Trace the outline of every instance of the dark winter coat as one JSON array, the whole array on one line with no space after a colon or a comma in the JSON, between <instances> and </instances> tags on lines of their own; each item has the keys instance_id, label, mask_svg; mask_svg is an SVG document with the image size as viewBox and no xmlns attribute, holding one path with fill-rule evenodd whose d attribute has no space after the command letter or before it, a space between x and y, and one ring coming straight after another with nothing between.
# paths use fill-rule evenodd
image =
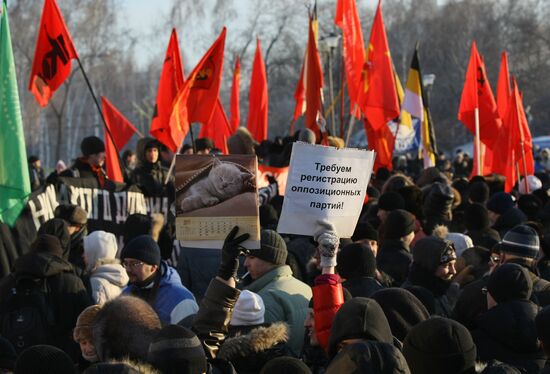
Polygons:
<instances>
[{"instance_id":1,"label":"dark winter coat","mask_svg":"<svg viewBox=\"0 0 550 374\"><path fill-rule=\"evenodd\" d=\"M399 287L407 278L409 271L409 267L412 261L412 256L407 246L399 239L386 239L379 250L377 257L377 268L393 278L392 286Z\"/></svg>"},{"instance_id":2,"label":"dark winter coat","mask_svg":"<svg viewBox=\"0 0 550 374\"><path fill-rule=\"evenodd\" d=\"M549 258L545 256L537 262L537 268L540 278L541 278L547 281L550 281L550 258Z\"/></svg>"},{"instance_id":3,"label":"dark winter coat","mask_svg":"<svg viewBox=\"0 0 550 374\"><path fill-rule=\"evenodd\" d=\"M480 279L469 284L464 287L458 299L453 312L453 318L465 326L469 329L477 328L477 321L480 316L487 311L487 297L482 291L483 287L487 287L489 276L488 274Z\"/></svg>"},{"instance_id":4,"label":"dark winter coat","mask_svg":"<svg viewBox=\"0 0 550 374\"><path fill-rule=\"evenodd\" d=\"M376 279L369 277L355 277L357 278L348 279L341 285L348 290L353 297L370 297L375 292L384 288Z\"/></svg>"},{"instance_id":5,"label":"dark winter coat","mask_svg":"<svg viewBox=\"0 0 550 374\"><path fill-rule=\"evenodd\" d=\"M481 316L478 322L478 328L471 333L477 347L478 359L485 361L495 359L519 368L528 373L537 373L544 367L546 360L537 338L535 319L539 309L537 305L529 301L521 300L516 300L500 304L489 310Z\"/></svg>"},{"instance_id":6,"label":"dark winter coat","mask_svg":"<svg viewBox=\"0 0 550 374\"><path fill-rule=\"evenodd\" d=\"M173 192L173 184L169 184L165 185L164 183L168 174L168 170L161 165L160 161L153 163L145 161L141 161L131 174L131 181L136 184L146 196L167 196L168 193Z\"/></svg>"}]
</instances>

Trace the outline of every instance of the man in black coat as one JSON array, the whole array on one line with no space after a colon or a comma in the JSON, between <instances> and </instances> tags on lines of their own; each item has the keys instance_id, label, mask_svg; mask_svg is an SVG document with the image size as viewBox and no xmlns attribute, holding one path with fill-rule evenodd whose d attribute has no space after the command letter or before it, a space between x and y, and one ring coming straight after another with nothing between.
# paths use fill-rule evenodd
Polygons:
<instances>
[{"instance_id":1,"label":"man in black coat","mask_svg":"<svg viewBox=\"0 0 550 374\"><path fill-rule=\"evenodd\" d=\"M131 177L131 181L136 184L146 196L166 196L170 193L169 189L173 190L173 183L164 184L169 171L162 165L159 159L159 153L160 145L156 140L148 138L140 140L137 151L138 165L134 170ZM172 177L170 180L173 181Z\"/></svg>"}]
</instances>

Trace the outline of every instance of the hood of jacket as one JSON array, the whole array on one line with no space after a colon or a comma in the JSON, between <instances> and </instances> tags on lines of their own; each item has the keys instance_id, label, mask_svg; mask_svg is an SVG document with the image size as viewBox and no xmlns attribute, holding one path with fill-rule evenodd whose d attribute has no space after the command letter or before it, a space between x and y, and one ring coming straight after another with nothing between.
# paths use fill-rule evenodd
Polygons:
<instances>
[{"instance_id":1,"label":"hood of jacket","mask_svg":"<svg viewBox=\"0 0 550 374\"><path fill-rule=\"evenodd\" d=\"M14 270L17 275L29 275L33 277L42 278L53 276L65 272L73 273L73 266L67 261L59 257L49 253L43 252L30 252L18 258L14 265Z\"/></svg>"},{"instance_id":2,"label":"hood of jacket","mask_svg":"<svg viewBox=\"0 0 550 374\"><path fill-rule=\"evenodd\" d=\"M119 287L123 287L128 284L129 278L125 269L120 264L116 263L108 264L101 265L96 268L91 275L92 278L100 278L105 280L114 285Z\"/></svg>"}]
</instances>

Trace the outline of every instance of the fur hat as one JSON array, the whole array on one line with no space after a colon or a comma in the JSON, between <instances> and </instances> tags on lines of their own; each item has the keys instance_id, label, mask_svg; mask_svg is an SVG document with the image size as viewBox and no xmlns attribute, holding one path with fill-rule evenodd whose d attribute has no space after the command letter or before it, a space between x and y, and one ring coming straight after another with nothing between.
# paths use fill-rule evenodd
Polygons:
<instances>
[{"instance_id":1,"label":"fur hat","mask_svg":"<svg viewBox=\"0 0 550 374\"><path fill-rule=\"evenodd\" d=\"M51 373L62 374L77 374L72 360L65 352L58 348L50 345L36 345L28 348L21 353L16 361L14 373L19 374Z\"/></svg>"},{"instance_id":2,"label":"fur hat","mask_svg":"<svg viewBox=\"0 0 550 374\"><path fill-rule=\"evenodd\" d=\"M106 303L99 312L96 317L92 329L93 337L93 341L98 357L101 361L105 361L115 359L122 359L126 357L137 360L143 360L147 355L150 343L154 338L161 327L161 323L157 314L147 302L139 298L130 296L121 296Z\"/></svg>"},{"instance_id":3,"label":"fur hat","mask_svg":"<svg viewBox=\"0 0 550 374\"><path fill-rule=\"evenodd\" d=\"M105 146L103 141L99 138L95 136L90 136L83 139L80 146L81 150L83 156L89 156L95 154L102 153L100 152L105 152Z\"/></svg>"},{"instance_id":4,"label":"fur hat","mask_svg":"<svg viewBox=\"0 0 550 374\"><path fill-rule=\"evenodd\" d=\"M387 239L398 239L407 235L414 231L415 227L415 217L410 213L402 209L391 210L383 224L384 238Z\"/></svg>"},{"instance_id":5,"label":"fur hat","mask_svg":"<svg viewBox=\"0 0 550 374\"><path fill-rule=\"evenodd\" d=\"M413 262L425 270L430 273L434 273L439 266L456 259L456 253L452 242L433 236L427 236L417 241L412 249Z\"/></svg>"},{"instance_id":6,"label":"fur hat","mask_svg":"<svg viewBox=\"0 0 550 374\"><path fill-rule=\"evenodd\" d=\"M138 260L150 265L160 265L161 259L160 249L156 241L149 235L139 235L125 245L120 254L120 259L122 262L126 258L130 258Z\"/></svg>"},{"instance_id":7,"label":"fur hat","mask_svg":"<svg viewBox=\"0 0 550 374\"><path fill-rule=\"evenodd\" d=\"M500 215L504 214L506 212L510 209L514 207L514 201L512 195L505 192L498 192L491 196L486 205L487 209L491 211Z\"/></svg>"},{"instance_id":8,"label":"fur hat","mask_svg":"<svg viewBox=\"0 0 550 374\"><path fill-rule=\"evenodd\" d=\"M60 218L66 221L70 225L87 225L87 219L88 213L84 209L77 205L67 204L62 204L57 206L54 212L54 216L57 218Z\"/></svg>"},{"instance_id":9,"label":"fur hat","mask_svg":"<svg viewBox=\"0 0 550 374\"><path fill-rule=\"evenodd\" d=\"M358 243L355 243L344 246L337 255L337 268L338 272L343 278L348 279L365 276L370 277L374 277L376 270L376 259L371 249L365 245Z\"/></svg>"},{"instance_id":10,"label":"fur hat","mask_svg":"<svg viewBox=\"0 0 550 374\"><path fill-rule=\"evenodd\" d=\"M230 325L236 326L249 325L256 325L264 323L265 306L262 298L257 294L248 290L242 290L234 307L232 316L231 317Z\"/></svg>"},{"instance_id":11,"label":"fur hat","mask_svg":"<svg viewBox=\"0 0 550 374\"><path fill-rule=\"evenodd\" d=\"M398 209L405 209L405 202L403 198L400 194L396 192L391 191L383 194L379 197L378 202L378 208L387 211L392 211Z\"/></svg>"},{"instance_id":12,"label":"fur hat","mask_svg":"<svg viewBox=\"0 0 550 374\"><path fill-rule=\"evenodd\" d=\"M538 256L540 248L540 243L538 234L534 229L526 225L518 225L507 232L500 243L500 252L509 253L518 256L528 258L535 258Z\"/></svg>"},{"instance_id":13,"label":"fur hat","mask_svg":"<svg viewBox=\"0 0 550 374\"><path fill-rule=\"evenodd\" d=\"M86 257L87 266L86 267L88 271L94 268L98 260L103 259L115 259L118 250L116 238L113 234L100 230L92 232L83 239L84 253Z\"/></svg>"},{"instance_id":14,"label":"fur hat","mask_svg":"<svg viewBox=\"0 0 550 374\"><path fill-rule=\"evenodd\" d=\"M92 327L95 319L101 308L99 305L93 305L84 309L80 314L77 319L76 325L73 331L73 338L76 343L83 340L93 341L92 331Z\"/></svg>"},{"instance_id":15,"label":"fur hat","mask_svg":"<svg viewBox=\"0 0 550 374\"><path fill-rule=\"evenodd\" d=\"M235 133L227 139L227 146L230 154L242 154L255 155L255 145L257 144L250 133L247 129L243 127L239 127Z\"/></svg>"},{"instance_id":16,"label":"fur hat","mask_svg":"<svg viewBox=\"0 0 550 374\"><path fill-rule=\"evenodd\" d=\"M288 253L285 241L282 238L278 233L272 230L267 230L263 229L265 230L261 230L261 248L249 250L250 255L271 263L277 265L285 265Z\"/></svg>"},{"instance_id":17,"label":"fur hat","mask_svg":"<svg viewBox=\"0 0 550 374\"><path fill-rule=\"evenodd\" d=\"M528 270L518 264L510 263L505 263L507 264L500 265L490 276L487 286L488 291L497 303L501 303L514 300L529 300L533 289L533 283Z\"/></svg>"},{"instance_id":18,"label":"fur hat","mask_svg":"<svg viewBox=\"0 0 550 374\"><path fill-rule=\"evenodd\" d=\"M303 362L299 359L294 357L286 356L281 356L268 361L266 365L262 369L259 374L277 374L281 373L292 374L310 374L312 373L309 367Z\"/></svg>"},{"instance_id":19,"label":"fur hat","mask_svg":"<svg viewBox=\"0 0 550 374\"><path fill-rule=\"evenodd\" d=\"M445 373L450 374L475 373L475 364L477 351L470 332L462 325L456 321L445 318L437 317L433 317L413 327L405 339L403 349L403 354L407 361L412 373L419 374Z\"/></svg>"}]
</instances>

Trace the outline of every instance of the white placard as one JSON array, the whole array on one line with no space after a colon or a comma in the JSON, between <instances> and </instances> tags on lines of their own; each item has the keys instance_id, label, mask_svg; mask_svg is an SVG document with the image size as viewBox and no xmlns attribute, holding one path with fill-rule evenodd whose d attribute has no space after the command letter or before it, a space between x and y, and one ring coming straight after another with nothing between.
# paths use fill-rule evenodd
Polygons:
<instances>
[{"instance_id":1,"label":"white placard","mask_svg":"<svg viewBox=\"0 0 550 374\"><path fill-rule=\"evenodd\" d=\"M283 233L303 235L313 235L317 228L316 220L327 219L334 225L339 236L343 238L349 238L353 233L360 214L373 167L375 152L348 148L340 149L297 142L293 146L290 163L284 202L278 225L278 232Z\"/></svg>"}]
</instances>

